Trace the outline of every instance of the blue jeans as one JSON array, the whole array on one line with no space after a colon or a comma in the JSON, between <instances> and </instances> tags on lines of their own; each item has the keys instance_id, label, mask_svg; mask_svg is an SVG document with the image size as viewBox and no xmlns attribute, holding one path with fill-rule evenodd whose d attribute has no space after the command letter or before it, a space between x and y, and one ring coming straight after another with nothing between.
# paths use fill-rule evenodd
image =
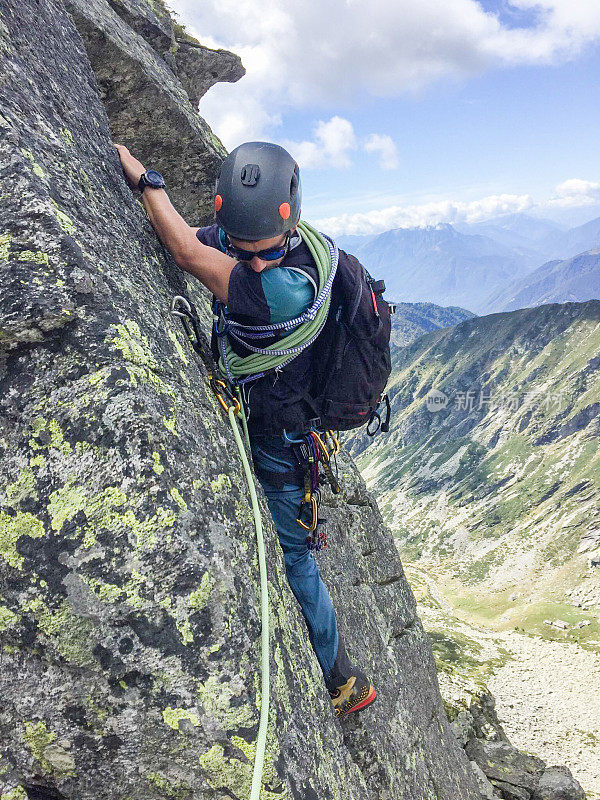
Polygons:
<instances>
[{"instance_id":1,"label":"blue jeans","mask_svg":"<svg viewBox=\"0 0 600 800\"><path fill-rule=\"evenodd\" d=\"M299 603L308 628L309 638L321 667L326 683L330 681L331 675L338 652L339 636L334 608L327 589L321 578L313 552L308 548L306 538L308 533L296 522L303 497L303 488L293 482L277 488L268 483L268 478L259 475L284 555L286 574L291 589ZM257 467L272 472L282 473L298 467L289 446L280 435L252 441L251 446L254 462Z\"/></svg>"}]
</instances>

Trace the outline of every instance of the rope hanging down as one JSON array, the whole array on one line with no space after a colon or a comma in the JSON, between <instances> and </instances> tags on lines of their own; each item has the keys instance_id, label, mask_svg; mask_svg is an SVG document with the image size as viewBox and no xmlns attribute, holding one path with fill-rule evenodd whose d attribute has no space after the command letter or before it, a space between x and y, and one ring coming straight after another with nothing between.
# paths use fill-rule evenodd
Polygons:
<instances>
[{"instance_id":1,"label":"rope hanging down","mask_svg":"<svg viewBox=\"0 0 600 800\"><path fill-rule=\"evenodd\" d=\"M229 319L219 328L219 319L215 329L218 336L220 353L219 368L232 385L239 385L262 376L268 371L281 369L315 341L326 322L331 300L331 290L337 269L339 255L336 243L324 236L306 222L299 222L298 231L305 242L316 264L319 278L319 288L313 304L300 316L290 321L266 326L244 326ZM258 338L271 335L282 331L290 331L285 337L285 347L280 347L281 341L264 348L256 347L248 342L247 338ZM236 355L227 337L231 337L243 344L252 354L243 357Z\"/></svg>"},{"instance_id":2,"label":"rope hanging down","mask_svg":"<svg viewBox=\"0 0 600 800\"><path fill-rule=\"evenodd\" d=\"M261 635L261 706L251 789L249 800L260 800L267 734L270 693L269 642L269 618L267 572L262 521L255 483L248 457L236 418L240 415L246 442L250 445L245 416L242 407L239 388L236 397L232 394L225 383L214 376L214 366L209 350L203 345L196 318L191 306L185 297L177 296L173 298L171 310L172 314L179 317L192 346L207 368L209 381L219 403L228 416L239 453L250 495L256 534L260 579Z\"/></svg>"},{"instance_id":3,"label":"rope hanging down","mask_svg":"<svg viewBox=\"0 0 600 800\"><path fill-rule=\"evenodd\" d=\"M235 416L237 411L233 405L228 408L228 416L240 455L251 498L251 502L256 531L260 577L261 627L261 706L251 789L250 800L259 800L260 796L265 753L268 722L270 686L269 661L269 618L267 574L262 522L255 484L246 451Z\"/></svg>"}]
</instances>

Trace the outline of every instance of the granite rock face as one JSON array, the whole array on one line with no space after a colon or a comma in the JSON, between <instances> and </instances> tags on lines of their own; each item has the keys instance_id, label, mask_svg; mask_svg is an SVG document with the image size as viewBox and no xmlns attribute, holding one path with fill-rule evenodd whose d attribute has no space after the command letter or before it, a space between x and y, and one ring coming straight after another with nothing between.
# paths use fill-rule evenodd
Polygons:
<instances>
[{"instance_id":1,"label":"granite rock face","mask_svg":"<svg viewBox=\"0 0 600 800\"><path fill-rule=\"evenodd\" d=\"M553 766L546 769L541 778L532 796L532 800L585 800L585 795L580 785L574 779L569 769L565 766Z\"/></svg>"},{"instance_id":2,"label":"granite rock face","mask_svg":"<svg viewBox=\"0 0 600 800\"><path fill-rule=\"evenodd\" d=\"M206 224L213 216L212 200L215 180L226 150L188 100L197 101L208 88L219 80L235 81L245 73L238 58L232 54L199 47L184 39L178 43L166 12L159 16L150 5L138 0L114 0L111 6L107 0L67 0L66 4L84 42L110 122L113 141L127 145L148 167L152 166L168 176L170 197L184 218L191 224Z\"/></svg>"},{"instance_id":3,"label":"granite rock face","mask_svg":"<svg viewBox=\"0 0 600 800\"><path fill-rule=\"evenodd\" d=\"M472 697L468 709L462 708L463 703L450 704L446 701L446 708L455 735L469 758L483 796L488 800L499 798L506 800L585 800L586 796L582 787L566 766L549 766L539 757L517 749L509 741L496 713L494 697L486 690Z\"/></svg>"},{"instance_id":4,"label":"granite rock face","mask_svg":"<svg viewBox=\"0 0 600 800\"><path fill-rule=\"evenodd\" d=\"M228 51L212 49L204 46L190 35L181 25L174 23L167 9L160 0L156 0L151 4L142 0L109 0L111 6L118 15L150 44L160 54L180 80L192 105L197 106L199 100L211 86L218 82L235 82L244 75L245 71L238 56Z\"/></svg>"},{"instance_id":5,"label":"granite rock face","mask_svg":"<svg viewBox=\"0 0 600 800\"><path fill-rule=\"evenodd\" d=\"M206 373L169 311L172 295L186 293L201 314L208 314L207 298L170 261L123 177L110 132L147 160L142 142L166 155L163 169L179 208L198 218L206 213L211 177L224 150L200 118L164 57L171 22L138 2L4 0L0 14L0 463L0 792L3 800L245 800L249 793L260 706L258 565L247 491L232 434L207 384ZM440 698L434 661L394 544L350 459L342 458L345 497L325 497L331 545L321 559L351 656L371 674L379 692L377 705L340 725L335 719L301 616L285 579L282 556L264 504L271 618L271 704L262 800L479 800L481 795L468 758L453 735ZM185 195L186 179L196 173L198 192ZM141 110L152 105L157 116L150 125Z\"/></svg>"},{"instance_id":6,"label":"granite rock face","mask_svg":"<svg viewBox=\"0 0 600 800\"><path fill-rule=\"evenodd\" d=\"M493 789L492 796L509 800L585 800L585 794L580 784L573 777L567 766L555 766L547 767L544 761L535 756L516 749L506 740L492 740L470 739L464 748L472 762L477 765ZM480 786L484 785L480 780Z\"/></svg>"},{"instance_id":7,"label":"granite rock face","mask_svg":"<svg viewBox=\"0 0 600 800\"><path fill-rule=\"evenodd\" d=\"M493 741L471 740L467 744L465 749L471 760L476 761L490 780L512 784L520 790L532 791L539 782L545 768L544 761L534 756L528 755L518 750L505 741Z\"/></svg>"}]
</instances>

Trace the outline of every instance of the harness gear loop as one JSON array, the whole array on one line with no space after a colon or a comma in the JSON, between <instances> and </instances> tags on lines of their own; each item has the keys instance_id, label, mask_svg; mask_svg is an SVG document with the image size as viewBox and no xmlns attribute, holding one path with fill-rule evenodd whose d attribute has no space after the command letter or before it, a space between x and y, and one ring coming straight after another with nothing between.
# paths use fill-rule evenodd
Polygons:
<instances>
[{"instance_id":1,"label":"harness gear loop","mask_svg":"<svg viewBox=\"0 0 600 800\"><path fill-rule=\"evenodd\" d=\"M321 431L311 430L299 439L291 439L287 436L288 441L293 442L292 449L298 464L303 470L304 493L296 521L302 528L308 532L307 541L308 548L317 552L327 546L327 534L323 527L326 520L319 516L319 506L321 498L320 481L326 478L334 494L340 493L341 488L331 466L331 460L339 451L339 442L333 431ZM319 471L321 465L325 474L321 475Z\"/></svg>"}]
</instances>

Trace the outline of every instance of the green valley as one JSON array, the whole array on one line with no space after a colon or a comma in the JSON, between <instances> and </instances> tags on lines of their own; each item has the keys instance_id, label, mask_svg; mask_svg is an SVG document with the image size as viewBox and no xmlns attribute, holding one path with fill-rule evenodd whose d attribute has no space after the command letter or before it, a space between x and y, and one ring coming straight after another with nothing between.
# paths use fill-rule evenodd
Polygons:
<instances>
[{"instance_id":1,"label":"green valley","mask_svg":"<svg viewBox=\"0 0 600 800\"><path fill-rule=\"evenodd\" d=\"M457 613L498 630L518 628L550 639L577 642L600 653L600 564L600 300L583 303L555 304L468 319L455 326L427 333L405 347L394 347L390 395L393 412L390 433L368 444L367 437L353 437L349 442L395 536L405 562L435 567L446 597ZM438 392L437 406L430 401Z\"/></svg>"}]
</instances>

